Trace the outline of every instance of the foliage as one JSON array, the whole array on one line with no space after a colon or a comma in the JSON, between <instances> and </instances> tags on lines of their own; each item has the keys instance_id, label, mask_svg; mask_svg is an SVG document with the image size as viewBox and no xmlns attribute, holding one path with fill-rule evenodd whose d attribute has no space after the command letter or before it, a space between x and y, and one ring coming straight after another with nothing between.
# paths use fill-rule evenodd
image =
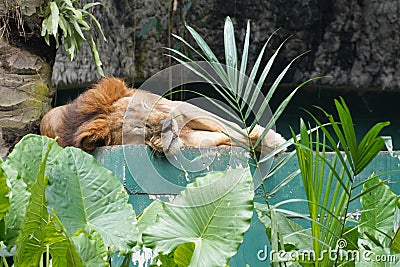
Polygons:
<instances>
[{"instance_id":1,"label":"foliage","mask_svg":"<svg viewBox=\"0 0 400 267\"><path fill-rule=\"evenodd\" d=\"M128 253L135 242L136 237L135 224L135 217L131 206L128 202L128 196L124 190L119 180L114 177L111 172L100 166L94 158L86 154L75 148L65 148L58 156L50 176L59 178L50 180L47 197L49 202L49 208L56 211L60 220L70 235L74 235L78 231L83 230L90 234L93 231L101 234L105 244L111 252L119 251L123 253ZM77 166L77 168L71 168L71 166ZM65 205L66 201L70 205ZM118 231L114 231L117 226Z\"/></svg>"},{"instance_id":2,"label":"foliage","mask_svg":"<svg viewBox=\"0 0 400 267\"><path fill-rule=\"evenodd\" d=\"M392 266L398 266L400 263L400 241L399 237L400 227L399 213L400 209L399 197L393 193L389 186L376 175L373 173L366 183L364 183L362 191L364 193L360 198L363 210L357 226L353 226L347 227L345 236L344 237L349 245L344 249L347 254L351 251L356 251L358 256L350 260L350 266L365 266L369 267Z\"/></svg>"},{"instance_id":3,"label":"foliage","mask_svg":"<svg viewBox=\"0 0 400 267\"><path fill-rule=\"evenodd\" d=\"M9 209L10 205L9 195L10 191L9 187L7 184L6 176L5 173L1 167L2 163L1 159L0 162L0 240L3 240L5 237L5 230L6 232L4 218L8 209Z\"/></svg>"},{"instance_id":4,"label":"foliage","mask_svg":"<svg viewBox=\"0 0 400 267\"><path fill-rule=\"evenodd\" d=\"M155 202L141 215L137 227L134 213L120 182L107 170L99 165L94 158L79 149L70 147L63 149L51 138L29 135L22 139L2 165L12 196L5 195L5 202L9 201L10 205L4 214L4 233L1 240L1 256L4 258L13 256L14 263L19 266L37 266L41 264L49 267L50 261L55 266L106 266L111 255L117 251L124 255L131 254L138 238L139 247L143 245L154 248L158 252L161 262L173 262L178 266L196 266L205 262L217 266L224 265L236 252L243 239L245 231L249 228L252 215L254 190L249 169L231 170L225 173L211 173L199 178L170 203ZM214 263L209 262L209 255L213 255Z\"/></svg>"},{"instance_id":5,"label":"foliage","mask_svg":"<svg viewBox=\"0 0 400 267\"><path fill-rule=\"evenodd\" d=\"M251 176L249 169L235 169L224 172L214 172L198 178L169 203L159 202L154 202L143 212L137 224L142 234L143 245L165 255L173 254L174 262L179 266L224 266L235 253L243 240L244 234L250 226L250 222L253 212L253 201L254 191Z\"/></svg>"},{"instance_id":6,"label":"foliage","mask_svg":"<svg viewBox=\"0 0 400 267\"><path fill-rule=\"evenodd\" d=\"M118 251L125 254L130 253L132 248L135 244L137 235L135 214L128 202L128 197L118 179L109 171L99 165L92 156L76 148L61 149L53 139L32 135L26 135L16 146L2 166L5 171L12 194L10 198L10 206L4 218L5 233L0 241L6 246L2 248L2 257L11 256L15 253L14 260L18 266L37 266L42 260L42 254L46 254L47 260L51 254L53 266L106 266L112 253Z\"/></svg>"},{"instance_id":7,"label":"foliage","mask_svg":"<svg viewBox=\"0 0 400 267\"><path fill-rule=\"evenodd\" d=\"M44 38L47 44L50 45L50 36L53 36L56 42L56 47L58 48L61 37L63 38L64 47L70 58L70 61L74 59L76 51L80 50L84 41L87 42L91 49L92 53L98 73L103 77L102 63L98 52L96 43L93 37L93 30L89 21L94 23L105 41L107 41L102 30L102 28L99 22L89 10L89 9L102 4L99 2L94 2L86 4L82 7L78 0L57 0L55 1L49 1L42 13L44 19L42 23L42 30L41 34Z\"/></svg>"},{"instance_id":8,"label":"foliage","mask_svg":"<svg viewBox=\"0 0 400 267\"><path fill-rule=\"evenodd\" d=\"M254 142L245 143L234 140L251 154L258 172L252 175L249 168L209 173L190 184L171 202L154 201L139 217L138 223L120 182L90 156L76 148L61 149L52 139L30 135L21 141L0 168L0 182L4 187L0 193L0 254L3 258L14 255L16 264L35 266L43 259L42 255L51 256L54 266L104 266L112 253L118 251L129 260L132 250L147 247L159 254L154 260L164 266L224 266L237 251L248 228L255 207L275 251L315 251L315 259L288 258L284 266L382 266L351 259L332 259L323 251L330 250L340 254L353 250L386 256L400 254L400 199L375 175L359 183L354 180L383 147L385 141L378 135L388 123L377 123L358 143L350 111L343 99L335 100L339 121L335 121L332 115L320 109L328 117L329 125L325 125L310 113L317 127L313 128L300 121L300 133L275 150L259 159L255 149L279 117L295 93L312 79L299 85L278 107L259 139ZM168 49L176 54L172 57L209 82L238 115L240 125L248 131L244 134L247 139L268 108L269 102L294 60L287 65L272 84L266 96L260 91L283 44L276 50L262 71L258 73L269 39L262 49L248 77L246 75L251 26L248 22L240 68L232 22L227 17L224 32L226 66L222 65L200 35L191 26L185 25L201 50L195 49L180 36L175 37L210 64L207 69L177 50ZM306 199L288 199L272 205L268 199L301 172ZM55 34L67 24L60 26L62 7L76 15L66 0L49 3L45 35ZM299 169L288 175L280 184L268 191L263 182L290 160L295 154L299 162ZM281 157L269 172L263 173L258 166L293 142L296 150ZM361 220L349 225L349 204L359 199L363 207ZM259 175L265 198L263 203L254 203L254 178ZM308 215L280 207L295 202L307 203ZM71 21L74 37L82 38L75 25L85 28L87 22ZM288 218L288 214L309 221L310 227L306 228ZM279 265L286 260L272 258L272 265ZM344 240L349 243L346 248L337 245ZM213 103L223 110L223 106L208 98ZM333 161L329 160L328 152L333 153ZM155 20L152 25L148 25L148 32L154 27ZM85 12L80 11L83 19Z\"/></svg>"},{"instance_id":9,"label":"foliage","mask_svg":"<svg viewBox=\"0 0 400 267\"><path fill-rule=\"evenodd\" d=\"M3 219L5 216L6 212L9 208L10 204L8 194L9 196L9 187L7 184L6 175L2 168L1 170L1 165L0 163L0 219ZM1 164L2 162L1 161L0 162Z\"/></svg>"},{"instance_id":10,"label":"foliage","mask_svg":"<svg viewBox=\"0 0 400 267\"><path fill-rule=\"evenodd\" d=\"M224 100L237 114L230 112L217 102L206 96L209 101L232 118L237 119L242 128L247 128L247 133L239 132L248 139L250 134L259 122L260 119L267 110L269 102L281 81L290 67L297 58L288 64L272 84L266 96L265 97L261 91L267 76L283 44L276 50L257 79L257 75L267 46L272 36L266 42L257 58L248 78L246 75L250 42L250 22L247 23L247 27L240 67L237 52L233 25L231 19L227 16L224 29L224 41L226 65L221 64L218 59L201 36L191 27L187 24L186 27L196 42L201 51L197 50L181 37L176 35L173 35L203 60L208 63L207 67L193 60L186 55L174 49L166 48L175 54L170 56L202 78L206 81L222 96ZM259 139L254 143L246 144L237 140L234 141L247 150L254 153L255 149L261 142L269 130L274 126L274 122L278 119L297 90L312 80L309 80L299 85L281 104L270 119ZM269 157L288 146L289 142L281 147L270 153ZM252 115L256 116L248 129L247 122ZM261 104L256 102L262 100ZM233 127L228 124L227 127Z\"/></svg>"},{"instance_id":11,"label":"foliage","mask_svg":"<svg viewBox=\"0 0 400 267\"><path fill-rule=\"evenodd\" d=\"M397 258L396 262L400 263L400 197L393 193L389 186L388 186L378 177L373 174L369 180L364 184L363 189L364 194L361 196L360 201L364 211L361 215L359 230L360 234L359 239L362 239L365 243L362 247L362 249L372 251L379 251L385 255L392 255L396 254ZM358 243L358 239L352 241Z\"/></svg>"},{"instance_id":12,"label":"foliage","mask_svg":"<svg viewBox=\"0 0 400 267\"><path fill-rule=\"evenodd\" d=\"M46 163L51 147L54 143L50 143L47 151L44 156L39 168L36 181L31 185L31 195L26 210L26 215L20 233L16 242L17 246L15 257L15 264L18 266L36 266L41 260L43 253L48 252L52 257L53 265L66 265L69 261L79 262L74 266L83 266L72 245L72 242L65 237L62 231L55 223L47 211L45 193L48 178L45 174ZM46 266L49 266L48 260Z\"/></svg>"},{"instance_id":13,"label":"foliage","mask_svg":"<svg viewBox=\"0 0 400 267\"><path fill-rule=\"evenodd\" d=\"M238 132L249 141L250 136L256 125L260 123L264 114L268 112L269 103L283 78L291 66L298 57L294 59L286 66L273 82L266 95L262 94L262 88L277 56L284 43L278 47L268 61L264 68L260 70L261 62L272 36L267 41L263 47L248 77L246 75L248 63L250 40L250 22L248 22L240 64L237 52L233 25L229 16L225 22L224 33L225 65L221 64L218 59L201 36L187 24L186 27L201 50L196 49L180 36L173 35L191 51L210 65L205 66L193 60L188 56L175 49L166 48L176 55L169 55L206 81L221 95L224 100L235 113L231 112L212 99L205 96L209 101L232 118L237 118L236 122L248 132ZM286 219L284 215L271 210L267 199L280 189L297 175L300 171L295 171L274 188L268 192L264 185L263 181L272 175L295 155L295 152L288 153L279 160L272 170L264 172L260 165L271 159L275 154L289 146L293 140L288 141L268 154L259 156L255 151L267 134L273 127L275 122L280 116L296 92L302 87L314 79L310 79L296 87L281 103L269 119L260 137L254 142L243 143L231 136L230 137L243 148L251 153L256 171L252 178L261 179L261 184L265 197L266 209L272 212L272 218L271 225L279 225L280 229L274 229L273 234L284 231L285 225L288 233L292 227L298 228L295 224ZM276 240L275 236L271 236L271 240ZM298 242L302 238L296 237ZM232 126L225 125L233 130ZM307 132L315 131L311 129ZM252 120L250 124L247 123Z\"/></svg>"},{"instance_id":14,"label":"foliage","mask_svg":"<svg viewBox=\"0 0 400 267\"><path fill-rule=\"evenodd\" d=\"M190 51L199 56L203 62L193 61L190 56L181 52L177 49L165 48L174 54L169 56L202 78L215 89L234 112L234 114L212 99L203 95L207 100L236 121L246 132L240 132L228 124L226 126L239 133L246 139L250 141L250 135L269 108L269 103L279 84L296 58L285 67L272 84L266 96L262 92L262 88L273 64L283 44L276 49L264 68L260 70L261 62L272 35L264 45L248 77L246 76L250 46L250 22L247 23L246 35L244 40L243 53L239 64L233 25L231 19L227 17L224 28L225 65L221 64L218 59L201 36L190 25L185 26L201 50L196 49L180 36L172 35ZM287 153L270 172L261 172L260 164L269 160L278 152L285 149L291 142L289 141L267 154L260 155L256 153L256 149L261 143L268 131L272 129L275 121L279 118L289 102L297 91L314 79L310 79L297 87L279 106L267 123L260 137L254 142L244 143L231 136L233 140L243 148L251 153L257 172L253 174L253 179L260 179L267 202L269 194L264 186L263 181L285 164L295 153ZM182 245L187 246L195 241L196 236L177 241L178 237L184 238L178 232L174 234L174 239L166 245L156 242L159 231L155 226L151 228L153 241L145 245L150 245L163 255L162 259L167 260L175 257L170 253L176 253ZM155 210L163 209L165 214L171 213L175 215L176 211L172 212L168 205L153 204L147 212L151 212L154 219ZM295 177L298 172L294 172L285 182L272 190L270 194L274 193ZM229 256L220 256L221 260L218 264L226 263L221 259L229 259L233 254ZM149 236L144 235L142 240L149 240ZM166 220L162 215L160 219L164 224ZM179 222L169 222L175 227ZM182 213L181 221L187 222ZM196 247L193 257L197 256ZM144 220L149 221L145 213ZM208 63L205 67L204 62ZM248 124L251 119L252 123Z\"/></svg>"},{"instance_id":15,"label":"foliage","mask_svg":"<svg viewBox=\"0 0 400 267\"><path fill-rule=\"evenodd\" d=\"M260 219L271 233L275 233L275 237L271 234L272 249L278 251L282 249L297 250L312 250L316 255L314 259L305 260L298 258L293 260L301 262L305 267L309 264L316 266L332 266L342 262L329 256L326 251L340 252L338 245L342 239L349 239L351 231L356 232L354 228L349 228L345 225L349 219L348 215L350 203L361 197L361 202L365 202L368 194L378 186L375 180L375 175L359 183L355 183L355 178L371 161L384 146L384 141L379 135L380 131L390 123L379 123L370 129L358 144L350 112L344 100L334 100L340 122L334 121L333 116L320 109L328 117L333 134L328 130L328 126L323 124L314 116L310 114L319 127L314 135L309 133L311 128L306 126L304 122L300 120L300 135L299 139L292 130L303 184L305 190L306 200L286 200L271 207L259 206L259 215ZM290 210L279 208L282 205L301 201L307 203L309 217ZM293 228L293 223L288 219L280 218L274 224L274 219L279 218L279 214L297 216L309 221L311 225L310 231L297 225ZM375 233L383 231L375 224L367 224L361 220L358 225L360 230L370 226L369 230ZM362 212L362 218L368 217L372 221L373 212L369 209ZM301 239L311 240L312 244L302 244L294 241ZM282 231L282 225L292 226L289 231ZM356 194L356 189L364 184L363 192ZM333 157L329 161L328 152L334 152ZM351 244L357 248L357 240ZM393 210L393 198L390 206ZM382 194L381 197L388 201ZM385 219L384 215L381 219Z\"/></svg>"}]
</instances>

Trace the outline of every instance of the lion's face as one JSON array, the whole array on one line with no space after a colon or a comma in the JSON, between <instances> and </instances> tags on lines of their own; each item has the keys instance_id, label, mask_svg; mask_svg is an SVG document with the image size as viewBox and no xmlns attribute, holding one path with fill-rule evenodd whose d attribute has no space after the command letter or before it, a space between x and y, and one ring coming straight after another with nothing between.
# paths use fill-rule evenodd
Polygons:
<instances>
[{"instance_id":1,"label":"lion's face","mask_svg":"<svg viewBox=\"0 0 400 267\"><path fill-rule=\"evenodd\" d=\"M134 91L128 88L122 80L113 78L102 79L94 88L80 95L79 97L69 104L52 109L44 116L41 122L40 129L41 134L52 138L59 137L58 141L61 146L75 146L87 151L91 151L97 147L107 145L122 144L122 123L125 110Z\"/></svg>"}]
</instances>

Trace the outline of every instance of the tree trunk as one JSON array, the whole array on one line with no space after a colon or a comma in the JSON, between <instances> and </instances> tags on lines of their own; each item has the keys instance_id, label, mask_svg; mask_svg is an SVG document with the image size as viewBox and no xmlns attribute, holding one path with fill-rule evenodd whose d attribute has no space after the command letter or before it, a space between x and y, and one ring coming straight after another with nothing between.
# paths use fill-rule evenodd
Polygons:
<instances>
[{"instance_id":1,"label":"tree trunk","mask_svg":"<svg viewBox=\"0 0 400 267\"><path fill-rule=\"evenodd\" d=\"M0 35L0 156L5 156L14 145L25 135L29 133L38 133L38 128L41 118L50 108L53 95L55 91L51 86L51 74L56 52L55 45L48 46L40 35L41 27L41 18L38 14L40 6L44 4L44 0L17 1L15 0L1 0L0 5L0 24L1 28Z\"/></svg>"}]
</instances>

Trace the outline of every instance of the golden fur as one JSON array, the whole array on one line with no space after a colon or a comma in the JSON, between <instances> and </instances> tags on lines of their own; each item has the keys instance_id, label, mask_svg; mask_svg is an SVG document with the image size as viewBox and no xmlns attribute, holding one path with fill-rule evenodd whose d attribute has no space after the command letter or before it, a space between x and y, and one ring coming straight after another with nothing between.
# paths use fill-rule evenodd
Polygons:
<instances>
[{"instance_id":1,"label":"golden fur","mask_svg":"<svg viewBox=\"0 0 400 267\"><path fill-rule=\"evenodd\" d=\"M226 146L237 145L233 140L238 140L244 143L248 143L248 139L242 136L239 131L246 132L236 124L220 119L216 120L214 115L189 103L169 100L148 92L136 89L129 89L121 79L113 78L104 78L91 89L87 90L71 103L51 110L43 117L40 127L41 134L52 138L59 137L58 141L61 146L75 146L90 151L100 146L109 145L132 144L146 144L158 151L174 154L182 146ZM261 144L268 152L273 150L285 141L280 135L270 130ZM250 141L254 142L262 135L263 127L257 126L250 135ZM232 139L226 135L232 135Z\"/></svg>"}]
</instances>

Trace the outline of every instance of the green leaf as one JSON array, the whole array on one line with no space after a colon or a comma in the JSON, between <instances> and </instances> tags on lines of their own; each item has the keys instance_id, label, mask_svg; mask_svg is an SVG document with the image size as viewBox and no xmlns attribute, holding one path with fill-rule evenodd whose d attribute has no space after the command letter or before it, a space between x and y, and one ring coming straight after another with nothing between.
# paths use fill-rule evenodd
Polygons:
<instances>
[{"instance_id":1,"label":"green leaf","mask_svg":"<svg viewBox=\"0 0 400 267\"><path fill-rule=\"evenodd\" d=\"M67 37L68 33L67 29L68 25L68 24L64 17L61 16L59 22L59 26L63 32L63 36L66 37Z\"/></svg>"},{"instance_id":2,"label":"green leaf","mask_svg":"<svg viewBox=\"0 0 400 267\"><path fill-rule=\"evenodd\" d=\"M342 238L346 240L347 244L347 246L343 249L350 250L357 250L358 248L358 242L359 236L358 227L356 226L345 226Z\"/></svg>"},{"instance_id":3,"label":"green leaf","mask_svg":"<svg viewBox=\"0 0 400 267\"><path fill-rule=\"evenodd\" d=\"M204 40L193 28L186 24L186 27L200 48L204 54L207 62L209 62L212 67L219 76L222 81L224 82L227 87L229 87L229 81L227 75L225 71L219 62L217 58L210 48ZM199 53L196 51L195 49L196 53Z\"/></svg>"},{"instance_id":4,"label":"green leaf","mask_svg":"<svg viewBox=\"0 0 400 267\"><path fill-rule=\"evenodd\" d=\"M31 193L30 190L31 185L35 182L38 175L41 163L45 157L47 152L47 147L55 141L46 137L34 135L26 135L15 147L2 166L7 175L9 183L11 188L12 196L10 199L10 205L9 212L4 220L6 228L7 246L12 247L22 227L26 212L26 208L28 204ZM61 149L57 144L52 144L46 164L49 168L52 165L54 158Z\"/></svg>"},{"instance_id":5,"label":"green leaf","mask_svg":"<svg viewBox=\"0 0 400 267\"><path fill-rule=\"evenodd\" d=\"M311 224L312 241L313 245L312 247L319 257L323 256L321 253L322 249L329 247L334 250L338 239L342 236L343 227L346 220L346 212L351 194L351 186L352 176L346 176L350 171L346 172L344 167L337 164L341 162L341 152L336 147L334 148L335 156L333 161L326 159L326 137L330 141L334 139L320 122L313 116L323 134L322 138L318 130L312 136L305 124L301 119L300 126L300 140L292 133L295 144L304 187L307 199ZM335 263L330 258L325 256L320 264L323 266L330 266ZM330 171L326 174L326 168Z\"/></svg>"},{"instance_id":6,"label":"green leaf","mask_svg":"<svg viewBox=\"0 0 400 267\"><path fill-rule=\"evenodd\" d=\"M0 219L3 219L5 216L10 206L9 194L10 192L9 186L8 186L6 178L6 174L0 164Z\"/></svg>"},{"instance_id":7,"label":"green leaf","mask_svg":"<svg viewBox=\"0 0 400 267\"><path fill-rule=\"evenodd\" d=\"M270 100L272 96L276 90L281 80L284 76L291 65L298 57L295 58L295 59L290 62L286 68L282 72L275 81L269 90L267 95L263 101L263 106L265 107L261 107L256 116L255 121L258 122L260 118L260 114L264 113L264 111ZM284 44L286 40L285 40L278 48L273 55L268 61L262 72L258 81L256 85L256 92L261 92L262 88L262 87L269 72L280 50ZM249 105L250 107L247 111L245 117L246 119L251 114L250 110L251 111L257 98L258 94L253 94L251 98L250 99Z\"/></svg>"},{"instance_id":8,"label":"green leaf","mask_svg":"<svg viewBox=\"0 0 400 267\"><path fill-rule=\"evenodd\" d=\"M186 25L186 27L193 37L198 45L205 55L207 60L211 63L219 63L218 59L201 36L191 27L188 25Z\"/></svg>"},{"instance_id":9,"label":"green leaf","mask_svg":"<svg viewBox=\"0 0 400 267\"><path fill-rule=\"evenodd\" d=\"M128 202L128 196L119 180L108 170L103 167L90 155L77 148L69 147L59 153L51 173L48 189L48 206L56 211L61 221L69 235L73 236L76 232L83 229L90 234L93 229L103 237L105 245L109 247L112 252L119 251L123 253L128 253L136 242L137 231L136 228L136 219L132 207Z\"/></svg>"},{"instance_id":10,"label":"green leaf","mask_svg":"<svg viewBox=\"0 0 400 267\"><path fill-rule=\"evenodd\" d=\"M283 112L293 97L301 87L316 79L310 79L296 87L281 103L275 111L271 119L270 119L263 132L254 145L256 147L261 143L267 134L269 130L273 127L275 123ZM257 112L256 117L259 119L265 111L265 110L268 106L268 100L264 100L264 101L261 107ZM250 128L252 130L257 124L257 120L255 120L252 124Z\"/></svg>"},{"instance_id":11,"label":"green leaf","mask_svg":"<svg viewBox=\"0 0 400 267\"><path fill-rule=\"evenodd\" d=\"M43 19L42 25L41 36L43 36L45 38L46 44L50 46L49 35L51 32L51 19L50 17Z\"/></svg>"},{"instance_id":12,"label":"green leaf","mask_svg":"<svg viewBox=\"0 0 400 267\"><path fill-rule=\"evenodd\" d=\"M15 147L6 160L5 165L9 166L13 169L17 171L19 175L29 187L31 185L36 181L36 178L39 172L40 164L44 158L47 152L47 147L55 141L47 137L29 134L22 138L22 139ZM52 166L54 159L61 150L61 147L56 144L53 144L51 148L48 159L46 163L47 167L45 175L48 175L48 171Z\"/></svg>"},{"instance_id":13,"label":"green leaf","mask_svg":"<svg viewBox=\"0 0 400 267\"><path fill-rule=\"evenodd\" d=\"M79 22L83 20L83 16L82 11L73 7L67 6L65 9L69 11L69 15L73 16L77 22Z\"/></svg>"},{"instance_id":14,"label":"green leaf","mask_svg":"<svg viewBox=\"0 0 400 267\"><path fill-rule=\"evenodd\" d=\"M77 0L71 0L73 1L69 0L63 0L63 4L64 3L69 7L73 8L73 4L72 1L76 2L75 1Z\"/></svg>"},{"instance_id":15,"label":"green leaf","mask_svg":"<svg viewBox=\"0 0 400 267\"><path fill-rule=\"evenodd\" d=\"M195 247L195 243L192 242L188 243L180 244L174 252L174 262L180 267L186 267L190 265L191 260Z\"/></svg>"},{"instance_id":16,"label":"green leaf","mask_svg":"<svg viewBox=\"0 0 400 267\"><path fill-rule=\"evenodd\" d=\"M60 1L50 1L41 16L44 17L42 24L41 34L44 38L45 42L50 46L50 35L54 35L56 42L56 49L59 45L59 28L62 30L64 46L65 51L68 53L71 61L75 58L75 51L82 49L82 42L86 41L92 49L98 73L102 76L105 76L102 72L100 59L93 51L93 49L98 50L91 40L86 40L87 33L90 37L94 34L90 23L94 23L99 31L104 41L107 41L99 21L92 15L88 9L98 5L103 5L99 2L94 2L85 4L82 9L80 3L76 1L64 0ZM74 4L78 6L74 8Z\"/></svg>"},{"instance_id":17,"label":"green leaf","mask_svg":"<svg viewBox=\"0 0 400 267\"><path fill-rule=\"evenodd\" d=\"M5 164L4 163L3 168L7 175L7 178L10 184L11 192L10 203L10 207L8 213L4 218L6 233L6 245L11 249L15 244L17 238L22 227L26 212L26 208L28 204L30 196L31 195L27 188L27 185L22 178L19 177L17 172L10 167Z\"/></svg>"},{"instance_id":18,"label":"green leaf","mask_svg":"<svg viewBox=\"0 0 400 267\"><path fill-rule=\"evenodd\" d=\"M383 122L377 124L371 128L361 141L358 147L358 152L359 154L357 160L357 165L355 173L356 174L360 173L372 160L379 152L384 146L384 141L382 137L378 136L381 131L384 127L391 125L389 122Z\"/></svg>"},{"instance_id":19,"label":"green leaf","mask_svg":"<svg viewBox=\"0 0 400 267\"><path fill-rule=\"evenodd\" d=\"M400 253L400 228L398 228L392 240L391 239L390 247L392 251L396 253Z\"/></svg>"},{"instance_id":20,"label":"green leaf","mask_svg":"<svg viewBox=\"0 0 400 267\"><path fill-rule=\"evenodd\" d=\"M89 16L92 21L96 24L97 28L99 31L104 41L107 42L107 38L105 36L102 28L101 25L97 19L90 13L86 14Z\"/></svg>"},{"instance_id":21,"label":"green leaf","mask_svg":"<svg viewBox=\"0 0 400 267\"><path fill-rule=\"evenodd\" d=\"M86 40L86 39L79 24L77 19L73 17L70 17L70 22L73 26L77 34L79 34L80 38L84 40Z\"/></svg>"},{"instance_id":22,"label":"green leaf","mask_svg":"<svg viewBox=\"0 0 400 267\"><path fill-rule=\"evenodd\" d=\"M51 14L49 18L51 18L51 25L50 29L52 34L56 39L58 36L59 16L59 10L56 2L50 2L49 4L51 12Z\"/></svg>"},{"instance_id":23,"label":"green leaf","mask_svg":"<svg viewBox=\"0 0 400 267\"><path fill-rule=\"evenodd\" d=\"M174 255L175 254L171 253L167 255L163 254L159 254L154 260L153 264L150 265L150 267L153 267L160 266L158 263L159 262L161 262L161 266L169 267L178 267L174 260Z\"/></svg>"},{"instance_id":24,"label":"green leaf","mask_svg":"<svg viewBox=\"0 0 400 267\"><path fill-rule=\"evenodd\" d=\"M192 71L196 74L205 79L226 101L233 109L237 109L233 102L231 101L235 101L233 95L226 91L221 90L224 88L219 88L219 86L213 83L213 81L209 78L213 79L213 78L209 73L203 74L201 67L197 64L199 63L193 62L193 61L189 63L171 55L168 55L172 58L176 60L183 65ZM181 52L177 51L172 51L175 53L180 54L178 55L183 55ZM201 69L200 71L195 67L199 67ZM172 49L166 48L170 51ZM190 63L194 63L195 64L190 64ZM184 59L188 59L187 57ZM197 94L199 94L198 91ZM235 117L237 116L232 116Z\"/></svg>"},{"instance_id":25,"label":"green leaf","mask_svg":"<svg viewBox=\"0 0 400 267\"><path fill-rule=\"evenodd\" d=\"M173 251L179 245L192 242L195 246L192 258L189 266L224 266L227 262L236 252L243 239L244 233L249 228L252 215L253 205L252 199L254 195L251 175L248 169L233 169L226 172L218 172L210 173L203 177L197 178L195 182L189 185L170 203L161 203L163 212L159 213L155 223L145 229L142 237L146 247L154 248L156 252L167 254Z\"/></svg>"},{"instance_id":26,"label":"green leaf","mask_svg":"<svg viewBox=\"0 0 400 267\"><path fill-rule=\"evenodd\" d=\"M49 215L47 210L45 192L48 180L47 176L45 176L45 169L48 156L55 141L53 139L53 143L49 143L47 147L47 151L44 156L42 161L39 165L39 169L36 182L31 186L31 196L26 211L26 216L19 236L17 242L17 250L14 258L16 266L38 266L43 253L47 251L51 254L52 258L53 266L66 266L67 262L66 257L68 249L68 241L59 226L57 227ZM77 266L84 266L81 264Z\"/></svg>"},{"instance_id":27,"label":"green leaf","mask_svg":"<svg viewBox=\"0 0 400 267\"><path fill-rule=\"evenodd\" d=\"M391 241L390 246L391 250L396 253L400 253L400 209L396 204L396 207L394 215L394 225L393 229L395 234L394 235Z\"/></svg>"},{"instance_id":28,"label":"green leaf","mask_svg":"<svg viewBox=\"0 0 400 267\"><path fill-rule=\"evenodd\" d=\"M102 3L98 2L91 2L93 3L88 3L84 5L82 9L86 11L87 10L90 8L91 8L98 5L103 5Z\"/></svg>"},{"instance_id":29,"label":"green leaf","mask_svg":"<svg viewBox=\"0 0 400 267\"><path fill-rule=\"evenodd\" d=\"M100 59L99 52L98 54L97 46L91 34L90 37L90 46L95 63L97 71L100 75L100 76L105 77L102 67L102 63Z\"/></svg>"},{"instance_id":30,"label":"green leaf","mask_svg":"<svg viewBox=\"0 0 400 267\"><path fill-rule=\"evenodd\" d=\"M373 187L373 189L366 194L362 195L360 199L361 204L364 211L361 213L360 226L359 228L361 232L367 232L378 240L381 244L388 245L390 239L393 235L394 215L396 207L396 195L391 191L390 187L386 185L377 177L374 177L364 184L362 191L366 191Z\"/></svg>"},{"instance_id":31,"label":"green leaf","mask_svg":"<svg viewBox=\"0 0 400 267\"><path fill-rule=\"evenodd\" d=\"M312 248L312 238L309 230L306 230L301 226L288 218L283 214L279 212L275 212L275 216L274 218L277 228L278 229L272 229L271 215L269 211L265 205L260 205L259 203L257 210L258 218L263 224L266 230L269 240L272 238L271 231L276 231L282 239L284 243L286 249L291 250L307 249L308 250Z\"/></svg>"},{"instance_id":32,"label":"green leaf","mask_svg":"<svg viewBox=\"0 0 400 267\"><path fill-rule=\"evenodd\" d=\"M141 246L143 244L142 237L142 233L149 227L155 224L157 218L157 214L161 213L162 211L162 205L160 201L156 200L151 203L148 207L146 207L138 217L137 227L139 232L138 241L138 242Z\"/></svg>"},{"instance_id":33,"label":"green leaf","mask_svg":"<svg viewBox=\"0 0 400 267\"><path fill-rule=\"evenodd\" d=\"M247 78L246 73L247 64L249 47L250 33L250 22L248 19L247 24L246 33L242 56L238 82L238 91L237 95L240 96L242 95L243 88L245 78Z\"/></svg>"},{"instance_id":34,"label":"green leaf","mask_svg":"<svg viewBox=\"0 0 400 267\"><path fill-rule=\"evenodd\" d=\"M347 162L344 156L343 156L336 143L337 141L330 133L328 130L314 115L307 111L307 112L313 119L317 124L322 131L325 137L331 144L331 149L333 150L340 161L346 172L347 177L353 177L353 175L351 171L347 166ZM334 121L332 116L327 113L321 108L319 108L327 117L329 121L329 126L330 124L334 128L335 133L339 139L340 141L340 137L337 135L341 135L341 130L335 130L337 126L337 122ZM346 149L344 154L349 155L348 149L347 151ZM350 191L346 193L350 194ZM344 147L347 149L346 145ZM354 167L351 168L354 169Z\"/></svg>"},{"instance_id":35,"label":"green leaf","mask_svg":"<svg viewBox=\"0 0 400 267\"><path fill-rule=\"evenodd\" d=\"M84 266L88 267L109 266L108 262L104 259L107 259L107 251L104 245L102 237L98 233L94 232L90 233L82 232L77 235L72 237L73 243L80 257L85 264Z\"/></svg>"},{"instance_id":36,"label":"green leaf","mask_svg":"<svg viewBox=\"0 0 400 267\"><path fill-rule=\"evenodd\" d=\"M2 160L0 158L0 239L2 243L2 247L5 247L4 242L5 240L6 242L6 227L4 218L6 215L10 207L10 201L9 196L10 192L9 183L7 182L6 175L1 165L3 164Z\"/></svg>"},{"instance_id":37,"label":"green leaf","mask_svg":"<svg viewBox=\"0 0 400 267\"><path fill-rule=\"evenodd\" d=\"M227 17L225 22L224 31L224 37L225 55L227 71L229 81L230 85L229 89L237 93L237 55L236 44L233 25L231 20L230 17Z\"/></svg>"},{"instance_id":38,"label":"green leaf","mask_svg":"<svg viewBox=\"0 0 400 267\"><path fill-rule=\"evenodd\" d=\"M266 48L268 44L272 37L275 33L273 33L268 39L262 48L257 58L256 62L255 62L248 78L245 90L241 93L243 93L242 98L242 107L243 109L245 105L249 103L248 99L251 95L252 87L254 87L255 81L256 76L258 72L258 70ZM260 88L255 87L256 88L253 89L257 91L253 92L254 94L258 94L259 91L256 90Z\"/></svg>"}]
</instances>

